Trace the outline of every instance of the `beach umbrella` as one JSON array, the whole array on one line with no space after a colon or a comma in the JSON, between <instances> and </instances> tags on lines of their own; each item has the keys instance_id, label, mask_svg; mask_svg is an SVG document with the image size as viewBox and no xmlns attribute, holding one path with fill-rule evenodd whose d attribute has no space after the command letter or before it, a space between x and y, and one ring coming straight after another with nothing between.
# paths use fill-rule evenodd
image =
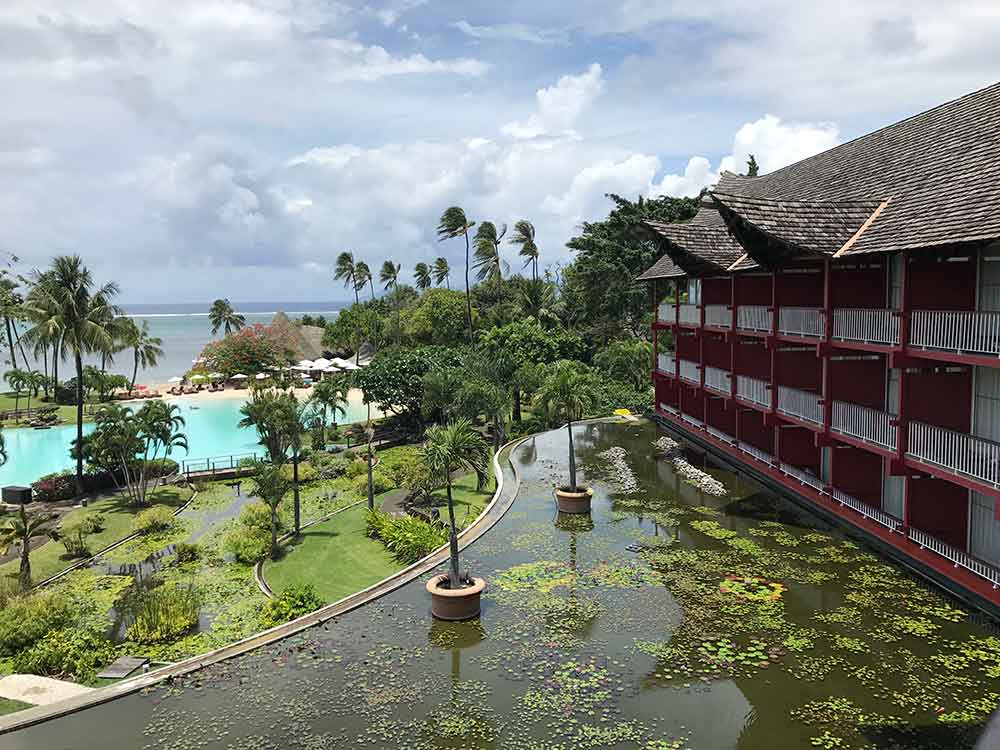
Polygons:
<instances>
[{"instance_id":1,"label":"beach umbrella","mask_svg":"<svg viewBox=\"0 0 1000 750\"><path fill-rule=\"evenodd\" d=\"M347 370L355 370L360 369L360 366L352 362L346 362L342 367Z\"/></svg>"},{"instance_id":2,"label":"beach umbrella","mask_svg":"<svg viewBox=\"0 0 1000 750\"><path fill-rule=\"evenodd\" d=\"M216 380L221 379L225 377L223 373L215 372L211 373L210 372L209 378L213 380Z\"/></svg>"},{"instance_id":3,"label":"beach umbrella","mask_svg":"<svg viewBox=\"0 0 1000 750\"><path fill-rule=\"evenodd\" d=\"M198 373L200 374L194 374L189 378L193 381L206 379L205 375Z\"/></svg>"},{"instance_id":4,"label":"beach umbrella","mask_svg":"<svg viewBox=\"0 0 1000 750\"><path fill-rule=\"evenodd\" d=\"M174 376L168 379L169 384L170 383L179 383L183 381L183 378L179 376Z\"/></svg>"},{"instance_id":5,"label":"beach umbrella","mask_svg":"<svg viewBox=\"0 0 1000 750\"><path fill-rule=\"evenodd\" d=\"M314 365L312 360L305 359L298 362L298 367L304 369L313 369Z\"/></svg>"},{"instance_id":6,"label":"beach umbrella","mask_svg":"<svg viewBox=\"0 0 1000 750\"><path fill-rule=\"evenodd\" d=\"M330 373L330 374L339 372L341 368L333 365L331 365L323 369L323 373Z\"/></svg>"},{"instance_id":7,"label":"beach umbrella","mask_svg":"<svg viewBox=\"0 0 1000 750\"><path fill-rule=\"evenodd\" d=\"M230 378L233 380L246 380L248 376L244 374L238 373L239 374L235 374Z\"/></svg>"},{"instance_id":8,"label":"beach umbrella","mask_svg":"<svg viewBox=\"0 0 1000 750\"><path fill-rule=\"evenodd\" d=\"M264 380L268 378L269 377L267 374L263 373L259 373L255 376L257 381L258 380Z\"/></svg>"},{"instance_id":9,"label":"beach umbrella","mask_svg":"<svg viewBox=\"0 0 1000 750\"><path fill-rule=\"evenodd\" d=\"M324 358L321 358L314 360L312 364L314 369L319 370L324 370L332 364L333 364L331 360Z\"/></svg>"}]
</instances>

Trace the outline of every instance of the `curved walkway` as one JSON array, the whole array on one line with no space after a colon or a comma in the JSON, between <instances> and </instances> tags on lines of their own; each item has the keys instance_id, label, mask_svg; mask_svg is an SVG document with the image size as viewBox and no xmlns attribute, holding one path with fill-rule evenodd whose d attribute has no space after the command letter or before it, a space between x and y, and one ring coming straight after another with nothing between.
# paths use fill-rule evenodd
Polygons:
<instances>
[{"instance_id":1,"label":"curved walkway","mask_svg":"<svg viewBox=\"0 0 1000 750\"><path fill-rule=\"evenodd\" d=\"M123 697L165 680L174 678L275 642L344 614L354 609L384 596L432 570L448 558L448 546L444 545L421 561L373 585L302 617L224 647L115 684L47 706L41 706L0 717L0 734L5 734ZM510 456L515 447L526 438L520 438L505 444L493 459L498 485L493 497L480 515L459 536L460 549L464 549L484 535L504 516L516 497L520 480Z\"/></svg>"}]
</instances>

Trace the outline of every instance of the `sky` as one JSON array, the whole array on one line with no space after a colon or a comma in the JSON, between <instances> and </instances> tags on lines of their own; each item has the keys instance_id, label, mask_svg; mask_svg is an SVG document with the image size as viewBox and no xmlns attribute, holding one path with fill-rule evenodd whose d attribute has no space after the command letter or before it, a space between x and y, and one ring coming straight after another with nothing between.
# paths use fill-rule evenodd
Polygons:
<instances>
[{"instance_id":1,"label":"sky","mask_svg":"<svg viewBox=\"0 0 1000 750\"><path fill-rule=\"evenodd\" d=\"M377 269L387 257L402 265L407 280L414 264L444 255L456 270L465 262L462 240L438 242L434 231L442 210L457 203L472 220L511 224L522 217L535 223L543 267L571 261L565 242L587 221L607 215L609 191L625 195L695 195L724 169L743 171L750 152L767 172L1000 79L1000 5L994 0L839 0L835 3L770 0L508 2L401 0L4 0L0 10L0 252L20 256L22 269L44 266L54 254L80 253L100 281L119 281L123 303L204 302L221 296L243 301L347 299L349 292L331 278L335 256L348 249ZM514 247L505 247L513 270L520 268Z\"/></svg>"}]
</instances>

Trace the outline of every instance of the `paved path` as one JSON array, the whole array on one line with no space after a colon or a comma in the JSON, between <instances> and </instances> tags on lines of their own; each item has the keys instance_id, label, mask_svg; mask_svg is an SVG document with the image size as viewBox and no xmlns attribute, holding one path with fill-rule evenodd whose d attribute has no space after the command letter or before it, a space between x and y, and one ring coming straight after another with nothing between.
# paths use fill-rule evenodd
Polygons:
<instances>
[{"instance_id":1,"label":"paved path","mask_svg":"<svg viewBox=\"0 0 1000 750\"><path fill-rule=\"evenodd\" d=\"M388 493L381 502L381 511L391 516L396 517L406 515L406 511L403 507L403 503L409 493L406 489L400 488Z\"/></svg>"},{"instance_id":2,"label":"paved path","mask_svg":"<svg viewBox=\"0 0 1000 750\"><path fill-rule=\"evenodd\" d=\"M94 689L65 681L34 675L13 674L0 679L0 697L34 705L48 705L69 698L89 693Z\"/></svg>"}]
</instances>

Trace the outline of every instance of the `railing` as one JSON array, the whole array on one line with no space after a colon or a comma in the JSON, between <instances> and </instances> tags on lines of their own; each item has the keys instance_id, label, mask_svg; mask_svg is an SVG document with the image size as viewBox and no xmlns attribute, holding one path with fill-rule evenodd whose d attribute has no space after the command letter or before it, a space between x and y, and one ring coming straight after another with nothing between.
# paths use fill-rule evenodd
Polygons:
<instances>
[{"instance_id":1,"label":"railing","mask_svg":"<svg viewBox=\"0 0 1000 750\"><path fill-rule=\"evenodd\" d=\"M699 365L693 362L685 360L680 360L680 377L691 382L700 384L700 380Z\"/></svg>"},{"instance_id":2,"label":"railing","mask_svg":"<svg viewBox=\"0 0 1000 750\"><path fill-rule=\"evenodd\" d=\"M782 462L779 469L785 474L796 479L802 483L814 489L818 492L822 493L824 489L824 485L821 479L814 475L804 470L789 464Z\"/></svg>"},{"instance_id":3,"label":"railing","mask_svg":"<svg viewBox=\"0 0 1000 750\"><path fill-rule=\"evenodd\" d=\"M771 387L769 383L749 376L737 375L737 396L743 399L767 408L771 407Z\"/></svg>"},{"instance_id":4,"label":"railing","mask_svg":"<svg viewBox=\"0 0 1000 750\"><path fill-rule=\"evenodd\" d=\"M849 507L864 516L876 522L892 531L897 531L900 525L899 520L882 510L859 500L838 489L833 489L832 494L833 498L842 505Z\"/></svg>"},{"instance_id":5,"label":"railing","mask_svg":"<svg viewBox=\"0 0 1000 750\"><path fill-rule=\"evenodd\" d=\"M884 345L899 344L899 318L895 311L887 309L855 308L843 308L833 310L832 335L834 339Z\"/></svg>"},{"instance_id":6,"label":"railing","mask_svg":"<svg viewBox=\"0 0 1000 750\"><path fill-rule=\"evenodd\" d=\"M896 449L898 429L892 422L892 416L880 410L842 401L834 401L832 408L831 430L835 432L855 437L893 451Z\"/></svg>"},{"instance_id":7,"label":"railing","mask_svg":"<svg viewBox=\"0 0 1000 750\"><path fill-rule=\"evenodd\" d=\"M722 393L727 395L731 393L731 389L730 372L711 366L705 366L705 387Z\"/></svg>"},{"instance_id":8,"label":"railing","mask_svg":"<svg viewBox=\"0 0 1000 750\"><path fill-rule=\"evenodd\" d=\"M748 443L740 441L736 443L739 450L769 465L773 464L774 459L770 454Z\"/></svg>"},{"instance_id":9,"label":"railing","mask_svg":"<svg viewBox=\"0 0 1000 750\"><path fill-rule=\"evenodd\" d=\"M705 305L705 325L727 329L731 329L732 320L730 307L724 305Z\"/></svg>"},{"instance_id":10,"label":"railing","mask_svg":"<svg viewBox=\"0 0 1000 750\"><path fill-rule=\"evenodd\" d=\"M699 428L703 426L703 422L692 416L685 414L680 414L682 420L694 426Z\"/></svg>"},{"instance_id":11,"label":"railing","mask_svg":"<svg viewBox=\"0 0 1000 750\"><path fill-rule=\"evenodd\" d=\"M724 432L707 424L706 426L707 432L718 439L726 443L731 445L735 443L735 439Z\"/></svg>"},{"instance_id":12,"label":"railing","mask_svg":"<svg viewBox=\"0 0 1000 750\"><path fill-rule=\"evenodd\" d=\"M243 462L259 458L261 454L256 451L243 453L199 459L186 459L181 462L180 473L187 475L194 473L209 473L214 474L220 471L226 471L240 468Z\"/></svg>"},{"instance_id":13,"label":"railing","mask_svg":"<svg viewBox=\"0 0 1000 750\"><path fill-rule=\"evenodd\" d=\"M666 323L672 323L676 322L676 315L674 303L665 302L658 305L658 321Z\"/></svg>"},{"instance_id":14,"label":"railing","mask_svg":"<svg viewBox=\"0 0 1000 750\"><path fill-rule=\"evenodd\" d=\"M823 421L823 411L816 394L785 386L779 386L778 391L777 410L782 413L800 418L807 421L822 425Z\"/></svg>"},{"instance_id":15,"label":"railing","mask_svg":"<svg viewBox=\"0 0 1000 750\"><path fill-rule=\"evenodd\" d=\"M909 539L917 543L921 548L930 550L954 563L958 567L962 567L991 583L994 589L1000 587L1000 570L995 567L975 558L960 550L955 548L923 531L911 527L907 530Z\"/></svg>"},{"instance_id":16,"label":"railing","mask_svg":"<svg viewBox=\"0 0 1000 750\"><path fill-rule=\"evenodd\" d=\"M681 304L679 307L679 322L683 324L700 325L701 321L700 307L692 304Z\"/></svg>"},{"instance_id":17,"label":"railing","mask_svg":"<svg viewBox=\"0 0 1000 750\"><path fill-rule=\"evenodd\" d=\"M736 327L744 331L770 331L772 317L770 308L763 305L740 305L736 310Z\"/></svg>"},{"instance_id":18,"label":"railing","mask_svg":"<svg viewBox=\"0 0 1000 750\"><path fill-rule=\"evenodd\" d=\"M661 410L675 415L678 414L678 410L676 408L669 405L665 403L661 402L659 406Z\"/></svg>"},{"instance_id":19,"label":"railing","mask_svg":"<svg viewBox=\"0 0 1000 750\"><path fill-rule=\"evenodd\" d=\"M779 321L778 330L782 333L795 336L823 338L825 334L825 313L824 309L805 307L780 307L779 312Z\"/></svg>"},{"instance_id":20,"label":"railing","mask_svg":"<svg viewBox=\"0 0 1000 750\"><path fill-rule=\"evenodd\" d=\"M658 370L668 373L672 376L676 374L675 361L673 355L660 353L658 356Z\"/></svg>"},{"instance_id":21,"label":"railing","mask_svg":"<svg viewBox=\"0 0 1000 750\"><path fill-rule=\"evenodd\" d=\"M1000 356L1000 313L996 312L929 310L916 310L911 312L911 330L908 344L912 346L923 348L954 351L963 353Z\"/></svg>"},{"instance_id":22,"label":"railing","mask_svg":"<svg viewBox=\"0 0 1000 750\"><path fill-rule=\"evenodd\" d=\"M919 422L911 422L909 428L908 455L922 462L933 464L955 474L976 479L995 488L1000 487L1000 444L978 437Z\"/></svg>"}]
</instances>

